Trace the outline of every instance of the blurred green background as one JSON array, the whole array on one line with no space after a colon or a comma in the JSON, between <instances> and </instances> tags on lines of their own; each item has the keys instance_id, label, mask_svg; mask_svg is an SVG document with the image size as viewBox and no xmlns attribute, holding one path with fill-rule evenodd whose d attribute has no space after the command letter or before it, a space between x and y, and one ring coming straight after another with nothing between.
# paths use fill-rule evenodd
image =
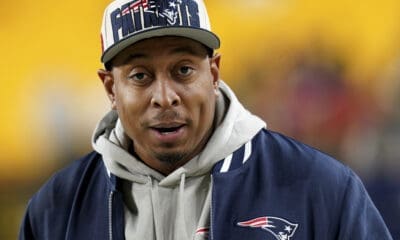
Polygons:
<instances>
[{"instance_id":1,"label":"blurred green background","mask_svg":"<svg viewBox=\"0 0 400 240\"><path fill-rule=\"evenodd\" d=\"M279 131L312 145L332 155L352 167L363 179L371 195L394 235L399 237L400 203L400 31L400 0L360 1L330 0L321 1L301 0L207 0L207 4L213 29L221 37L222 78L229 83L246 106L266 120L270 129ZM0 1L0 49L0 105L1 109L0 128L0 239L16 239L19 225L29 198L54 172L78 157L91 150L90 137L96 123L110 107L95 71L100 67L100 26L103 10L110 0L73 0L57 2L47 0L37 1Z\"/></svg>"}]
</instances>

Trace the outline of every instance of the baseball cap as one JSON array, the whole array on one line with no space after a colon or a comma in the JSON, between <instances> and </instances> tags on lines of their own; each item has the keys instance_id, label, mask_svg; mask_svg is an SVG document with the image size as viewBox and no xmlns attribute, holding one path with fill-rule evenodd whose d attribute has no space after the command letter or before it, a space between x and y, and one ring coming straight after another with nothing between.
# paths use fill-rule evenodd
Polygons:
<instances>
[{"instance_id":1,"label":"baseball cap","mask_svg":"<svg viewBox=\"0 0 400 240\"><path fill-rule=\"evenodd\" d=\"M169 36L179 36L189 38L197 41L212 49L219 49L220 43L218 36L211 31L209 18L203 0L115 0L109 4L105 10L101 30L102 55L100 60L104 63L107 63L121 51L127 47L141 40L154 37Z\"/></svg>"}]
</instances>

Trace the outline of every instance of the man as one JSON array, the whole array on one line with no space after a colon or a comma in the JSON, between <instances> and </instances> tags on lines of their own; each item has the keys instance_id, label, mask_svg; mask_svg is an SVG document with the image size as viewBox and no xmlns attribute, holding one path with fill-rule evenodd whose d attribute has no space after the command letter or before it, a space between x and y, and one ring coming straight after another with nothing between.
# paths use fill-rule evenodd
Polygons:
<instances>
[{"instance_id":1,"label":"man","mask_svg":"<svg viewBox=\"0 0 400 240\"><path fill-rule=\"evenodd\" d=\"M20 232L20 239L166 239L170 240L205 239L325 239L391 239L386 227L359 180L350 169L318 151L279 134L266 130L264 122L244 109L228 86L219 79L220 55L213 52L219 47L219 38L211 31L204 3L200 0L138 1L116 0L106 8L102 27L103 61L105 69L98 72L113 109L99 123L93 136L94 151L53 176L30 201Z\"/></svg>"}]
</instances>

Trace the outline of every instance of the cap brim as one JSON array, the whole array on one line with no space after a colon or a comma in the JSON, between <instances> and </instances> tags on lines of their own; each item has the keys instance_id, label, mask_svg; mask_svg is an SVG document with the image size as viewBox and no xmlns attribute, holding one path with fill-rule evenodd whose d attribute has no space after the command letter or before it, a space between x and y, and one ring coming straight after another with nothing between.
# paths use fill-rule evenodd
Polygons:
<instances>
[{"instance_id":1,"label":"cap brim","mask_svg":"<svg viewBox=\"0 0 400 240\"><path fill-rule=\"evenodd\" d=\"M150 29L133 34L113 45L106 50L103 54L101 58L102 63L105 63L109 61L125 48L139 41L150 38L154 37L169 36L177 36L189 38L199 42L212 49L218 49L220 46L220 41L218 37L213 33L204 29L186 27L173 26L169 27L165 27L160 28L156 28Z\"/></svg>"}]
</instances>

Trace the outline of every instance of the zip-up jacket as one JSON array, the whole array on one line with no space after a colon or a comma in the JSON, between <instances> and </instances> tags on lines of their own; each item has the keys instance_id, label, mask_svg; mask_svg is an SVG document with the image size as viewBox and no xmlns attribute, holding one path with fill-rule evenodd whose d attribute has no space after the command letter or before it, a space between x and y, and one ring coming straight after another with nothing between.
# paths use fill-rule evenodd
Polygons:
<instances>
[{"instance_id":1,"label":"zip-up jacket","mask_svg":"<svg viewBox=\"0 0 400 240\"><path fill-rule=\"evenodd\" d=\"M274 132L263 129L250 141L214 166L212 174L211 221L208 239L219 240L241 240L245 239L260 240L376 240L388 240L392 239L380 215L370 199L360 180L350 169L328 156L308 146ZM78 240L98 239L124 240L124 206L122 194L119 189L120 179L108 174L100 154L93 152L56 174L35 194L29 203L20 231L19 239L56 240Z\"/></svg>"}]
</instances>

